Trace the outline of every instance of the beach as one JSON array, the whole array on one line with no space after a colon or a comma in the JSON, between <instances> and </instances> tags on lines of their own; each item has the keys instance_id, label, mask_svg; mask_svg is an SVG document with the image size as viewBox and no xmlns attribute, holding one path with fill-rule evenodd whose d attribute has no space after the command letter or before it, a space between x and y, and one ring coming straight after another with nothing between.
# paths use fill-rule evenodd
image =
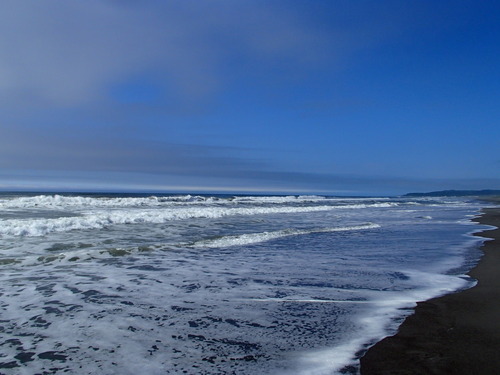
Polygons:
<instances>
[{"instance_id":1,"label":"beach","mask_svg":"<svg viewBox=\"0 0 500 375\"><path fill-rule=\"evenodd\" d=\"M487 208L475 221L480 223L497 227L497 229L487 230L474 235L493 239L485 242L481 248L484 254L477 266L470 271L469 275L478 280L477 285L469 289L418 303L414 314L408 317L400 327L396 335L384 339L369 349L361 359L361 375L428 374L483 375L500 373L500 319L500 280L499 276L500 262L500 208Z\"/></svg>"}]
</instances>

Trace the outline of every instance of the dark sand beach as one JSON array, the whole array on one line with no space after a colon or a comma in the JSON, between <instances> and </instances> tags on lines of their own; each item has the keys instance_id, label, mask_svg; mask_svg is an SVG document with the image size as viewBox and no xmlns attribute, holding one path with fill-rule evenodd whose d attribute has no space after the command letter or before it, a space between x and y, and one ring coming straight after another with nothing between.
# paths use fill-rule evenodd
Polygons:
<instances>
[{"instance_id":1,"label":"dark sand beach","mask_svg":"<svg viewBox=\"0 0 500 375\"><path fill-rule=\"evenodd\" d=\"M477 266L469 272L470 276L478 280L478 284L470 289L419 303L415 309L415 313L406 319L395 336L385 338L367 351L361 361L361 375L383 374L387 375L412 374L495 375L500 373L500 228L500 208L484 209L482 216L475 220L480 223L494 226L498 228L484 231L475 235L494 239L484 243L482 248L484 255Z\"/></svg>"}]
</instances>

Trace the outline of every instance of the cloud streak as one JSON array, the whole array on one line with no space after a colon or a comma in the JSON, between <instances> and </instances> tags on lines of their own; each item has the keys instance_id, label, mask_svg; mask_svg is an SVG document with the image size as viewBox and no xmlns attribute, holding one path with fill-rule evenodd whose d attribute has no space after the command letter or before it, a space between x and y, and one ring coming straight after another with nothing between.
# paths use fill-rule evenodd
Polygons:
<instances>
[{"instance_id":1,"label":"cloud streak","mask_svg":"<svg viewBox=\"0 0 500 375\"><path fill-rule=\"evenodd\" d=\"M72 134L71 129L53 128L51 133L44 129L27 131L23 129L7 132L2 139L0 151L0 168L11 169L29 169L70 171L74 170L89 171L134 172L165 174L213 176L223 176L236 172L241 173L250 170L263 168L263 163L233 156L230 154L242 151L229 147L171 143L159 140L142 140L136 135L132 137L108 136L97 131L84 134Z\"/></svg>"},{"instance_id":2,"label":"cloud streak","mask_svg":"<svg viewBox=\"0 0 500 375\"><path fill-rule=\"evenodd\" d=\"M500 185L500 179L491 178L461 179L434 179L369 175L284 171L266 160L243 157L240 153L253 151L236 148L189 144L178 144L116 137L112 140L98 137L84 137L72 138L70 133L54 135L33 132L29 136L21 129L17 134L11 133L5 145L0 150L0 177L11 179L12 183L0 187L4 189L27 186L49 187L55 185L84 188L88 185L119 189L177 189L200 191L220 190L245 191L259 190L254 186L261 186L260 190L288 192L337 192L341 194L367 194L379 191L395 194L399 192L436 190L455 188L474 189ZM21 141L15 137L23 137L25 148L15 148ZM22 173L11 173L16 170L26 172ZM78 183L79 179L88 182Z\"/></svg>"}]
</instances>

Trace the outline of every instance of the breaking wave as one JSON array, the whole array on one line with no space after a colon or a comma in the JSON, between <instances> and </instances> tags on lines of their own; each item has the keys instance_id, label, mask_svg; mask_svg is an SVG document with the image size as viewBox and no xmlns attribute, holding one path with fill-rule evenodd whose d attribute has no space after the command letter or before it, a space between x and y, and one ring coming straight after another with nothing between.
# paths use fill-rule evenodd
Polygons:
<instances>
[{"instance_id":1,"label":"breaking wave","mask_svg":"<svg viewBox=\"0 0 500 375\"><path fill-rule=\"evenodd\" d=\"M353 199L339 198L335 198L320 196L244 196L222 197L191 195L153 196L143 197L101 197L71 196L57 195L41 195L35 196L0 199L0 208L9 210L16 209L62 209L66 208L81 209L96 208L153 207L164 207L184 205L203 204L231 205L244 204L287 204L291 203L302 204L310 203L344 205L348 205L360 203L369 201L374 204L394 205L394 202L390 203L384 202L385 198L357 198Z\"/></svg>"},{"instance_id":2,"label":"breaking wave","mask_svg":"<svg viewBox=\"0 0 500 375\"><path fill-rule=\"evenodd\" d=\"M65 196L64 195L42 195L30 197L22 197L11 199L0 200L0 208L7 209L20 209L43 208L50 209L73 208L129 207L152 207L176 204L177 203L185 203L213 202L219 199L215 197L207 197L186 195L178 196L169 196L159 197L155 196L143 197L96 197L74 196Z\"/></svg>"},{"instance_id":3,"label":"breaking wave","mask_svg":"<svg viewBox=\"0 0 500 375\"><path fill-rule=\"evenodd\" d=\"M291 207L287 206L269 207L222 207L218 206L192 207L186 207L163 209L119 210L94 211L90 213L85 213L80 216L39 219L12 219L1 221L0 236L43 236L53 232L64 232L76 230L99 229L122 224L143 224L147 223L158 224L170 221L203 218L215 219L227 216L271 214L287 214L326 211L338 209L359 209L369 207L391 207L390 203L369 204L362 204L342 206L327 206L329 205Z\"/></svg>"}]
</instances>

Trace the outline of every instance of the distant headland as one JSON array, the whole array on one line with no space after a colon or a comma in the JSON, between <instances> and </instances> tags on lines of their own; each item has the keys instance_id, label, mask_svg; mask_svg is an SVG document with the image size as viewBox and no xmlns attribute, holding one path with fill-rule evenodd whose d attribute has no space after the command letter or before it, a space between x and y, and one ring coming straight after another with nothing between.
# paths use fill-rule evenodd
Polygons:
<instances>
[{"instance_id":1,"label":"distant headland","mask_svg":"<svg viewBox=\"0 0 500 375\"><path fill-rule=\"evenodd\" d=\"M422 193L410 193L403 195L406 197L433 197L452 196L456 197L471 196L500 196L500 190L444 190L442 191L438 191Z\"/></svg>"}]
</instances>

